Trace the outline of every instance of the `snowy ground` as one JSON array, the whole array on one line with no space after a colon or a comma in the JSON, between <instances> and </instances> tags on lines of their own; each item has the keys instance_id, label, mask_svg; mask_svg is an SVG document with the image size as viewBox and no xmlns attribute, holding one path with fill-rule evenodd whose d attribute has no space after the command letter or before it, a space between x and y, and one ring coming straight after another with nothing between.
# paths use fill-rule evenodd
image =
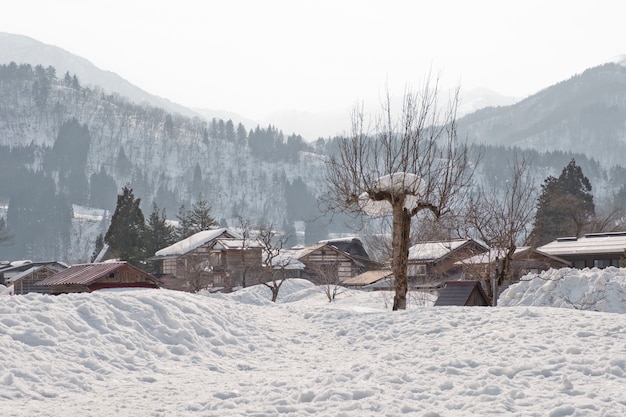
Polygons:
<instances>
[{"instance_id":1,"label":"snowy ground","mask_svg":"<svg viewBox=\"0 0 626 417\"><path fill-rule=\"evenodd\" d=\"M230 295L191 294L162 290L103 291L90 294L5 296L0 298L0 416L399 416L626 416L626 314L545 307L550 302L560 306L577 306L575 298L590 288L604 288L604 296L595 302L610 300L608 289L622 299L621 313L625 312L625 270L614 270L553 272L512 288L502 296L501 308L417 307L401 312L390 312L381 293L345 292L335 304L328 304L320 290L298 279L285 284L278 304L269 303L269 291L262 287L245 289Z\"/></svg>"}]
</instances>

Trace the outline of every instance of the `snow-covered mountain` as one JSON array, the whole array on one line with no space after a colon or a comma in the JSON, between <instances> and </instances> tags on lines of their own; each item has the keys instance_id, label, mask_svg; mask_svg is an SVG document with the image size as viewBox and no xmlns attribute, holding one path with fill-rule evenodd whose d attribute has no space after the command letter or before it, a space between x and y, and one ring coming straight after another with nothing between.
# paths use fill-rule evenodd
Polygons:
<instances>
[{"instance_id":1,"label":"snow-covered mountain","mask_svg":"<svg viewBox=\"0 0 626 417\"><path fill-rule=\"evenodd\" d=\"M612 62L587 70L555 85L548 87L529 97L510 106L485 108L468 115L459 120L459 133L477 142L493 145L513 146L541 151L568 151L582 153L594 158L606 166L625 164L623 156L626 152L626 67Z\"/></svg>"},{"instance_id":2,"label":"snow-covered mountain","mask_svg":"<svg viewBox=\"0 0 626 417\"><path fill-rule=\"evenodd\" d=\"M203 197L208 200L217 219L229 223L239 216L283 228L286 221L303 220L301 212L310 212L324 185L323 161L326 147L302 143L296 134L291 140L286 137L300 125L328 121L332 114L300 116L292 113L273 119L284 121L284 125L274 124L275 129L263 132L228 113L190 110L144 92L113 73L99 70L87 61L62 50L22 36L0 34L0 58L9 62L28 62L24 65L0 64L0 175L0 205L6 206L10 196L28 189L23 182L26 172L36 172L53 182L59 191L85 187L83 201L71 200L75 207L87 206L103 193L102 188L94 187L94 176L100 175L118 191L127 183L143 201L144 212L150 210L153 201L166 208L170 218L174 217L179 204ZM544 90L515 104L506 105L509 99L486 90L465 93L461 98L461 113L488 104L498 104L469 114L459 120L459 134L471 141L497 146L516 146L543 151L557 150L561 154L544 162L536 170L539 180L558 173L573 156L568 151L579 152L577 159L596 188L607 195L623 183L624 169L608 171L611 164L623 164L620 155L626 151L626 68L616 64L605 64ZM61 130L72 119L89 131L88 148L70 177L58 163L50 159ZM80 230L98 230L96 224L85 227L75 221L73 227L83 238L73 240L71 251L81 247L80 259L63 258L83 261L96 237ZM498 158L484 158L481 175L494 175L489 170L500 173L509 149L493 152ZM302 192L288 201L288 188L296 182ZM337 121L350 124L348 109ZM65 72L77 75L77 80L66 79ZM47 73L46 66L55 66L56 74ZM596 161L580 161L592 157L602 162L599 167ZM115 190L109 200L114 207Z\"/></svg>"},{"instance_id":3,"label":"snow-covered mountain","mask_svg":"<svg viewBox=\"0 0 626 417\"><path fill-rule=\"evenodd\" d=\"M57 70L57 76L61 77L67 72L77 75L82 85L97 86L109 93L116 93L136 103L141 103L145 102L153 106L162 108L168 111L190 117L200 115L195 111L164 98L153 95L132 84L113 72L102 70L98 68L86 59L73 54L59 47L43 43L26 36L0 32L0 64L6 64L13 62L20 64L25 63L33 66L40 65L45 67L52 66Z\"/></svg>"}]
</instances>

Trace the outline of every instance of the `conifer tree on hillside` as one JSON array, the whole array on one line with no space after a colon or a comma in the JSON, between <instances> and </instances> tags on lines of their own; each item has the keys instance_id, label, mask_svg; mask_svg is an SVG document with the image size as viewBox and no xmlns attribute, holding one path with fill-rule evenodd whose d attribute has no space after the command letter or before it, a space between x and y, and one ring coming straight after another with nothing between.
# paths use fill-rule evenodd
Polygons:
<instances>
[{"instance_id":1,"label":"conifer tree on hillside","mask_svg":"<svg viewBox=\"0 0 626 417\"><path fill-rule=\"evenodd\" d=\"M593 218L595 214L595 206L591 192L592 188L589 180L583 173L581 168L577 166L573 158L568 165L563 169L561 175L557 178L550 176L545 180L541 187L541 193L537 202L537 210L534 218L533 227L529 240L531 244L536 247L547 243L559 237L570 236L580 236L584 228Z\"/></svg>"},{"instance_id":2,"label":"conifer tree on hillside","mask_svg":"<svg viewBox=\"0 0 626 417\"><path fill-rule=\"evenodd\" d=\"M140 199L135 197L132 189L128 186L124 186L122 192L117 198L117 205L111 220L111 224L104 238L114 256L127 261L137 266L140 266L145 257L145 244L144 240L145 228L145 221L144 216L140 208Z\"/></svg>"},{"instance_id":3,"label":"conifer tree on hillside","mask_svg":"<svg viewBox=\"0 0 626 417\"><path fill-rule=\"evenodd\" d=\"M6 222L3 217L0 217L0 246L10 244L12 237L7 227Z\"/></svg>"},{"instance_id":4,"label":"conifer tree on hillside","mask_svg":"<svg viewBox=\"0 0 626 417\"><path fill-rule=\"evenodd\" d=\"M185 205L181 205L177 216L179 224L176 230L177 239L181 240L201 231L212 229L220 225L211 214L211 207L206 200L201 197L198 201L192 205L192 210L186 210Z\"/></svg>"},{"instance_id":5,"label":"conifer tree on hillside","mask_svg":"<svg viewBox=\"0 0 626 417\"><path fill-rule=\"evenodd\" d=\"M148 257L153 256L155 252L174 243L176 239L174 227L167 222L166 211L165 209L160 210L156 203L153 203L153 209L148 219L146 227L145 240L146 254Z\"/></svg>"}]
</instances>

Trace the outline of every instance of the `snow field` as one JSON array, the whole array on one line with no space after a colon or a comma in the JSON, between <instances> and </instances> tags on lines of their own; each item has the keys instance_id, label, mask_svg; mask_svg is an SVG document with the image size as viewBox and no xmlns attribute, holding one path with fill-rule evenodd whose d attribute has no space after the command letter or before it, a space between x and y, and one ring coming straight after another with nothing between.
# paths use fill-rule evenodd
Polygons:
<instances>
[{"instance_id":1,"label":"snow field","mask_svg":"<svg viewBox=\"0 0 626 417\"><path fill-rule=\"evenodd\" d=\"M203 293L193 294L162 290L101 291L90 294L72 294L53 297L34 294L2 298L0 306L0 414L4 416L276 416L489 416L626 416L626 400L622 392L626 382L626 315L527 305L494 308L416 307L400 312L387 311L381 293L344 292L335 303L329 304L320 289L303 280L290 280L282 287L278 304L269 302L269 289L259 286L224 295ZM508 290L502 298L528 300L531 284L540 298L548 290L530 281ZM564 285L561 292L571 295L578 291Z\"/></svg>"}]
</instances>

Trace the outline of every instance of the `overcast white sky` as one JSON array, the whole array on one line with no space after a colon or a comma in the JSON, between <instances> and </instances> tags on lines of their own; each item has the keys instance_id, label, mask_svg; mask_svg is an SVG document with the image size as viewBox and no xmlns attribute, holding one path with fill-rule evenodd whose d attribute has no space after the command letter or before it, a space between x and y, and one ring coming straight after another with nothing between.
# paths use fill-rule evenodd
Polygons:
<instances>
[{"instance_id":1,"label":"overcast white sky","mask_svg":"<svg viewBox=\"0 0 626 417\"><path fill-rule=\"evenodd\" d=\"M441 73L444 85L459 85L465 90L485 86L505 95L523 97L624 53L624 6L615 0L563 1L440 0L436 1L400 0L176 0L93 0L6 0L0 15L0 31L28 36L83 57L103 69L112 71L147 91L187 106L233 111L248 117L259 118L278 110L293 109L316 112L353 106L358 101L376 99L388 81L392 92L401 94L407 84L418 88L430 67Z\"/></svg>"}]
</instances>

